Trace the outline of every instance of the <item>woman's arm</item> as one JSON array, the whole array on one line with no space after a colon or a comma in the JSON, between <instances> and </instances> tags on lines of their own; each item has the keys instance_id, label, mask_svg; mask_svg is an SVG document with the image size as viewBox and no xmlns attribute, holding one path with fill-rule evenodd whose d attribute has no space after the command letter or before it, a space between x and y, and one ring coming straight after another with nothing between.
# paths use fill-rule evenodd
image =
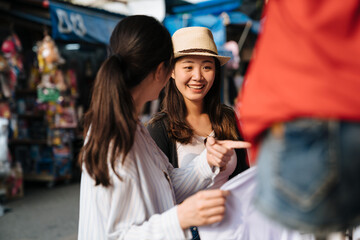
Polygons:
<instances>
[{"instance_id":1,"label":"woman's arm","mask_svg":"<svg viewBox=\"0 0 360 240\"><path fill-rule=\"evenodd\" d=\"M250 147L250 143L239 141L224 140L218 141L211 137L209 137L206 143L206 149L187 165L181 168L174 169L169 166L168 171L170 172L174 187L177 201L183 201L188 196L205 187L210 186L214 181L215 176L218 174L221 168L226 166L231 157L234 153L234 149L241 148L246 148Z\"/></svg>"},{"instance_id":2,"label":"woman's arm","mask_svg":"<svg viewBox=\"0 0 360 240\"><path fill-rule=\"evenodd\" d=\"M142 189L143 185L138 183L141 180L128 177L126 177L121 181L115 176L112 177L114 185L111 193L110 212L106 226L107 239L124 239L128 240L149 239L186 239L186 231L183 230L180 225L177 210L177 206L171 208L163 213L155 214L152 213L157 211L144 199L144 189ZM98 202L99 205L104 205L104 202Z\"/></svg>"},{"instance_id":3,"label":"woman's arm","mask_svg":"<svg viewBox=\"0 0 360 240\"><path fill-rule=\"evenodd\" d=\"M194 194L200 190L204 189L209 186L213 183L214 179L219 172L219 168L214 169L210 167L207 161L207 153L205 149L201 154L194 158L190 163L183 167L179 168L175 168L170 164L167 166L173 186L177 203L180 203L188 197Z\"/></svg>"}]
</instances>

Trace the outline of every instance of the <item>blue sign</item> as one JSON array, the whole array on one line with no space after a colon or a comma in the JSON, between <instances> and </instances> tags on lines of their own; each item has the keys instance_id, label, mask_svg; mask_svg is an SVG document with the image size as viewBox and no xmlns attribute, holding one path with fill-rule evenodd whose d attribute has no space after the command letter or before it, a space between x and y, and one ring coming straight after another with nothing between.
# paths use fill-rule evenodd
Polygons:
<instances>
[{"instance_id":1,"label":"blue sign","mask_svg":"<svg viewBox=\"0 0 360 240\"><path fill-rule=\"evenodd\" d=\"M168 0L170 1L167 1L168 8L170 8L172 13L177 14L187 13L191 13L193 15L220 14L224 12L232 11L238 8L242 5L242 0L209 0L197 1L197 3L190 3L186 4L182 1L181 0L180 5L178 1L174 1Z\"/></svg>"},{"instance_id":2,"label":"blue sign","mask_svg":"<svg viewBox=\"0 0 360 240\"><path fill-rule=\"evenodd\" d=\"M72 5L67 3L65 4L53 1L50 1L50 13L52 29L52 37L55 39L59 39L69 41L83 41L93 43L99 43L108 44L112 32L117 23L126 16L114 14L101 10Z\"/></svg>"}]
</instances>

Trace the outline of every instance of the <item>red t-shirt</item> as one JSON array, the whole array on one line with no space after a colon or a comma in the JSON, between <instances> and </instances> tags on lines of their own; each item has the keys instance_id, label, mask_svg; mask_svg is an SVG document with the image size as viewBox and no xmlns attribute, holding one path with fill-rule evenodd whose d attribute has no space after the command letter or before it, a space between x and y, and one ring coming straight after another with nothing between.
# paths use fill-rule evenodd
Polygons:
<instances>
[{"instance_id":1,"label":"red t-shirt","mask_svg":"<svg viewBox=\"0 0 360 240\"><path fill-rule=\"evenodd\" d=\"M264 12L265 20L263 30L258 39L252 60L246 75L243 87L238 97L237 110L240 120L241 129L246 139L256 145L259 134L276 122L282 122L301 117L305 117L329 119L340 119L360 122L360 0L303 0L299 1L279 0L269 0Z\"/></svg>"}]
</instances>

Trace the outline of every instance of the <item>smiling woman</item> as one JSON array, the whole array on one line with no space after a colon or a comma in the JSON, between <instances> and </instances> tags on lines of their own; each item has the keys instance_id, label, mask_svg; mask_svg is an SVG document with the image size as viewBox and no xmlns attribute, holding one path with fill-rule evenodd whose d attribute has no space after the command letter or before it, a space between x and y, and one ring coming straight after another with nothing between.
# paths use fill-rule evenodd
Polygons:
<instances>
[{"instance_id":1,"label":"smiling woman","mask_svg":"<svg viewBox=\"0 0 360 240\"><path fill-rule=\"evenodd\" d=\"M212 86L215 78L215 60L213 57L205 56L196 56L186 57L186 56L179 59L175 65L175 67L172 74L172 78L175 79L175 83L177 88L183 96L186 104L190 104L193 102L201 105L204 98Z\"/></svg>"},{"instance_id":2,"label":"smiling woman","mask_svg":"<svg viewBox=\"0 0 360 240\"><path fill-rule=\"evenodd\" d=\"M231 58L218 55L211 31L203 27L189 27L181 29L174 33L172 39L174 47L174 52L175 64L172 72L170 81L166 85L162 111L154 116L148 125L148 129L151 135L159 147L167 156L170 162L176 167L184 168L190 164L205 151L204 140L209 137L214 137L218 140L237 140L241 139L236 127L235 115L233 109L220 103L220 97L221 86L220 68ZM221 159L227 164L221 168L221 172L215 177L214 184L208 188L218 188L226 182L230 177L234 176L248 168L246 161L246 151L242 149L231 152ZM192 228L193 239L199 239L197 235L196 228Z\"/></svg>"},{"instance_id":3,"label":"smiling woman","mask_svg":"<svg viewBox=\"0 0 360 240\"><path fill-rule=\"evenodd\" d=\"M235 119L235 115L232 109L225 105L221 104L220 99L221 82L220 67L226 63L230 58L218 55L216 46L211 32L208 28L202 27L187 27L176 31L172 37L175 62L170 79L165 88L165 95L161 112L155 115L148 125L148 129L158 145L168 157L171 163L176 167L181 167L186 165L193 158L204 150L204 139L209 136L213 136L220 140L228 139L233 140L241 139L236 127ZM224 182L228 180L230 175L234 176L247 168L246 157L246 150L237 150L236 155L229 156L227 170L218 175L213 188L220 187ZM169 141L163 139L169 139Z\"/></svg>"}]
</instances>

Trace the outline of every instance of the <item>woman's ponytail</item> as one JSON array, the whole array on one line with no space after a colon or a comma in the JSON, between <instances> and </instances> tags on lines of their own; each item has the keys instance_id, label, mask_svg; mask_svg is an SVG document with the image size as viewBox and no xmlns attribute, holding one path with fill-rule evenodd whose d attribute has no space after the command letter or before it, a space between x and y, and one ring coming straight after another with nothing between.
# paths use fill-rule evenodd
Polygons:
<instances>
[{"instance_id":1,"label":"woman's ponytail","mask_svg":"<svg viewBox=\"0 0 360 240\"><path fill-rule=\"evenodd\" d=\"M112 55L103 63L98 72L96 78L93 88L92 99L89 110L85 116L85 133L89 136L81 152L80 161L82 162L85 156L81 156L86 152L86 170L91 173L97 184L101 184L105 186L109 186L108 163L104 161L103 156L108 156L109 149L98 145L109 146L112 141L118 143L111 150L109 159L113 170L115 169L115 160L118 153L125 153L122 157L123 160L131 148L134 138L134 133L136 129L136 115L133 100L126 84L129 80L129 75L125 64L118 55ZM118 135L122 135L128 141L121 141Z\"/></svg>"}]
</instances>

